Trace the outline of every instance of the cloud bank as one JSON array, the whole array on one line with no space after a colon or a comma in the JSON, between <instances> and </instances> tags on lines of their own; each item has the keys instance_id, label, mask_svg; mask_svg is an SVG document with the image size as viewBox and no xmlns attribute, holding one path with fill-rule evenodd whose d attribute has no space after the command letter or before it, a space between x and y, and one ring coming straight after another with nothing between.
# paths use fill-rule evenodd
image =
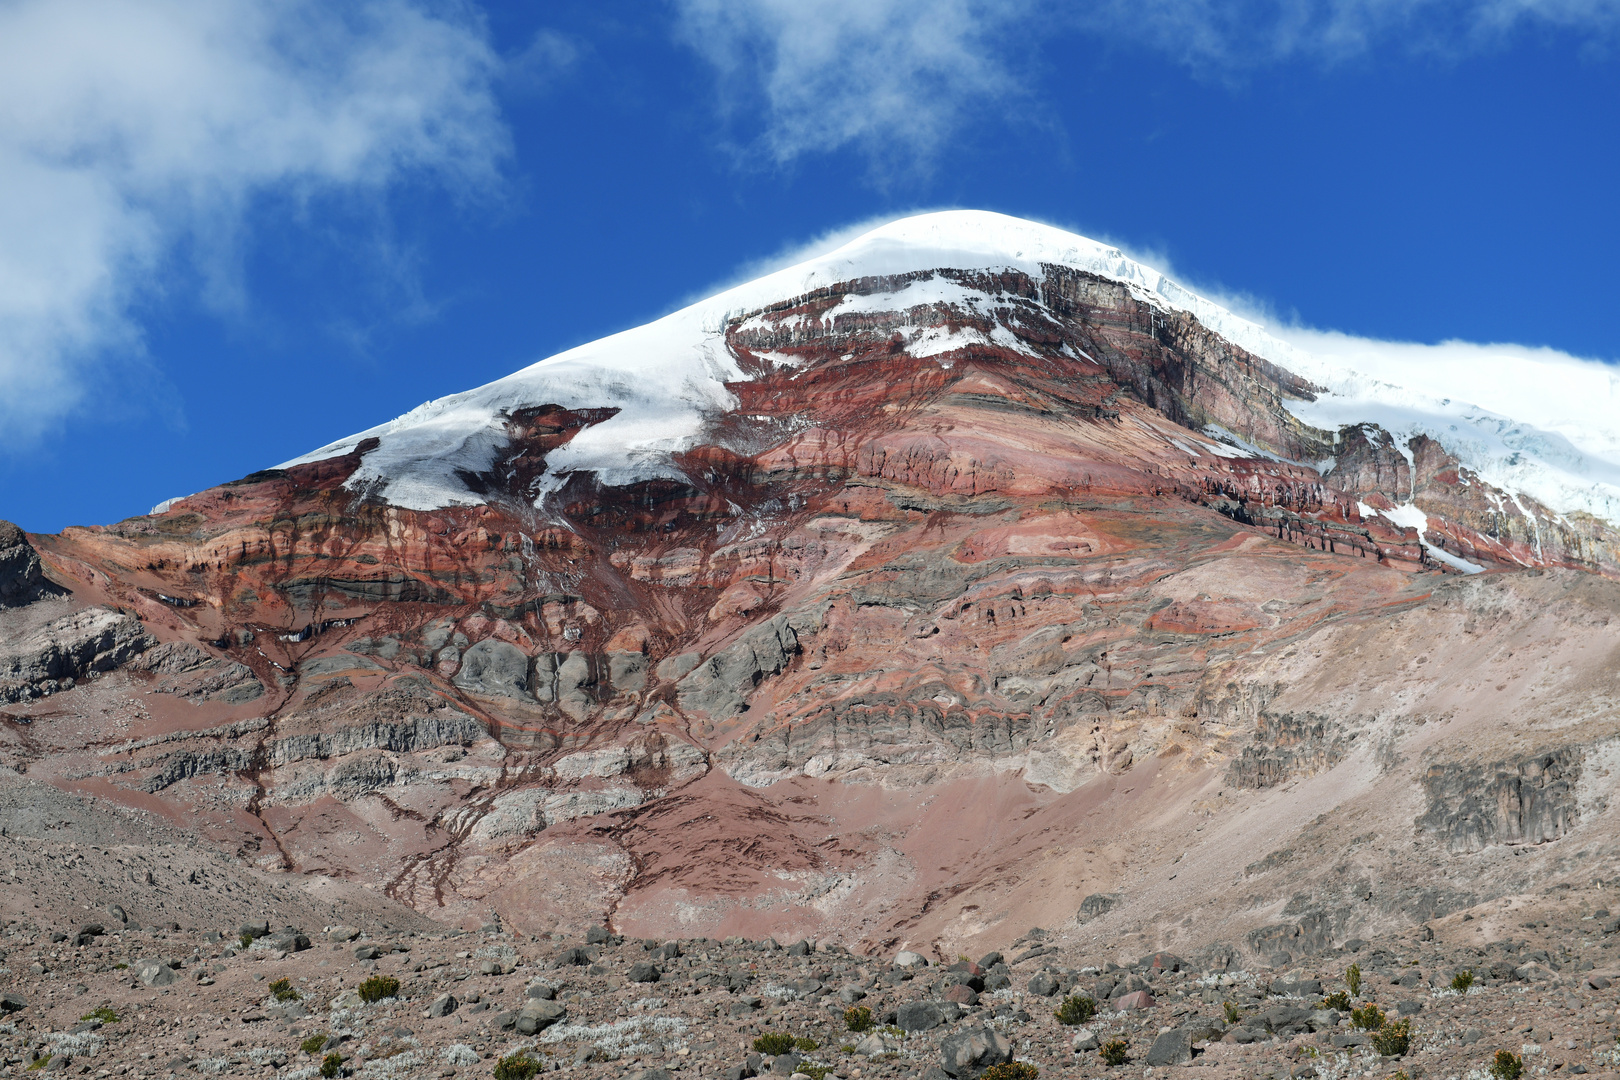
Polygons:
<instances>
[{"instance_id":1,"label":"cloud bank","mask_svg":"<svg viewBox=\"0 0 1620 1080\"><path fill-rule=\"evenodd\" d=\"M305 201L333 193L373 195L405 180L428 180L461 192L493 184L508 146L491 88L499 64L478 21L413 0L151 0L137 5L109 0L19 0L0 5L0 394L0 418L15 444L35 438L78 405L97 371L140 352L141 332L131 311L160 292L148 283L187 250L204 279L229 292L229 265L254 201L272 195Z\"/></svg>"},{"instance_id":2,"label":"cloud bank","mask_svg":"<svg viewBox=\"0 0 1620 1080\"><path fill-rule=\"evenodd\" d=\"M1612 40L1620 28L1620 0L988 0L816 0L672 0L679 37L711 64L719 78L722 108L729 121L778 162L850 148L866 153L880 171L907 166L928 168L974 123L1007 121L1031 96L1030 73L1041 65L1085 62L1074 56L1037 58L1039 42L1071 33L1099 48L1147 48L1197 70L1222 77L1260 66L1295 61L1332 65L1375 50L1458 57L1499 46L1524 27L1574 30L1594 41Z\"/></svg>"}]
</instances>

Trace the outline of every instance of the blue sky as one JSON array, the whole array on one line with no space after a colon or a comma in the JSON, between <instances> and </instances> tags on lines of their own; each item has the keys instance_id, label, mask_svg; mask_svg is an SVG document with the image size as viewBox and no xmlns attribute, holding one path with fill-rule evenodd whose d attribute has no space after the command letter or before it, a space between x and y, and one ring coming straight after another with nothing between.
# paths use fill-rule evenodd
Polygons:
<instances>
[{"instance_id":1,"label":"blue sky","mask_svg":"<svg viewBox=\"0 0 1620 1080\"><path fill-rule=\"evenodd\" d=\"M484 4L397 0L358 3L0 0L0 424L0 515L37 532L110 521L280 461L565 348L647 320L833 231L926 208L979 207L1035 218L1116 242L1187 281L1301 325L1401 341L1513 342L1615 360L1614 253L1620 246L1619 6L1612 0L1282 0L1272 2L968 0L655 0Z\"/></svg>"}]
</instances>

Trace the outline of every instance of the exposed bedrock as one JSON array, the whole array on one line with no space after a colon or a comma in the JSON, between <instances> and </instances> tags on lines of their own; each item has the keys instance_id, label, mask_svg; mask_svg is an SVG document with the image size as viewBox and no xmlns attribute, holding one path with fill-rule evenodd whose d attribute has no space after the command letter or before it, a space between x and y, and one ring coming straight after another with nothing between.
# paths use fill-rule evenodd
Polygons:
<instances>
[{"instance_id":1,"label":"exposed bedrock","mask_svg":"<svg viewBox=\"0 0 1620 1080\"><path fill-rule=\"evenodd\" d=\"M111 671L157 644L135 618L102 608L92 608L68 614L0 645L0 703L28 700L71 687L78 680Z\"/></svg>"},{"instance_id":2,"label":"exposed bedrock","mask_svg":"<svg viewBox=\"0 0 1620 1080\"><path fill-rule=\"evenodd\" d=\"M48 596L59 595L63 592L46 578L38 554L22 530L10 522L0 521L0 608L23 606Z\"/></svg>"},{"instance_id":3,"label":"exposed bedrock","mask_svg":"<svg viewBox=\"0 0 1620 1080\"><path fill-rule=\"evenodd\" d=\"M1578 819L1577 789L1585 756L1580 748L1567 747L1536 754L1516 761L1483 764L1439 763L1428 766L1422 779L1428 809L1417 821L1418 828L1437 836L1449 851L1455 854L1475 853L1493 845L1540 844L1562 838Z\"/></svg>"}]
</instances>

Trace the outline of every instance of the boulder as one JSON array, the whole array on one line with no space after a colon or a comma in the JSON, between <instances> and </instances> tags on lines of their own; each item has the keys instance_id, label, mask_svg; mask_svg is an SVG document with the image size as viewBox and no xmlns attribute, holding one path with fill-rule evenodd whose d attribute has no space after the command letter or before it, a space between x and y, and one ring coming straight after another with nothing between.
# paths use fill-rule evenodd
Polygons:
<instances>
[{"instance_id":1,"label":"boulder","mask_svg":"<svg viewBox=\"0 0 1620 1080\"><path fill-rule=\"evenodd\" d=\"M19 1011L27 1007L28 1003L24 996L15 992L7 992L0 995L0 1013L8 1014Z\"/></svg>"},{"instance_id":2,"label":"boulder","mask_svg":"<svg viewBox=\"0 0 1620 1080\"><path fill-rule=\"evenodd\" d=\"M964 983L950 986L946 990L943 996L945 1000L969 1007L978 1005L980 995L969 985Z\"/></svg>"},{"instance_id":3,"label":"boulder","mask_svg":"<svg viewBox=\"0 0 1620 1080\"><path fill-rule=\"evenodd\" d=\"M838 992L839 999L846 1004L853 1005L866 997L866 991L856 983L845 983Z\"/></svg>"},{"instance_id":4,"label":"boulder","mask_svg":"<svg viewBox=\"0 0 1620 1080\"><path fill-rule=\"evenodd\" d=\"M635 964L629 969L628 976L631 982L642 983L657 983L661 977L661 973L657 966L648 962L640 962Z\"/></svg>"},{"instance_id":5,"label":"boulder","mask_svg":"<svg viewBox=\"0 0 1620 1080\"><path fill-rule=\"evenodd\" d=\"M1006 1037L988 1026L958 1032L941 1041L941 1067L952 1077L964 1078L975 1077L991 1066L1012 1061L1012 1048Z\"/></svg>"},{"instance_id":6,"label":"boulder","mask_svg":"<svg viewBox=\"0 0 1620 1080\"><path fill-rule=\"evenodd\" d=\"M1124 994L1113 1002L1115 1008L1119 1011L1139 1010L1155 1007L1156 1001L1152 995L1146 990L1137 990Z\"/></svg>"},{"instance_id":7,"label":"boulder","mask_svg":"<svg viewBox=\"0 0 1620 1080\"><path fill-rule=\"evenodd\" d=\"M905 969L928 966L927 958L918 953L908 950L899 952L896 956L894 962L894 967Z\"/></svg>"},{"instance_id":8,"label":"boulder","mask_svg":"<svg viewBox=\"0 0 1620 1080\"><path fill-rule=\"evenodd\" d=\"M895 1026L906 1032L925 1031L954 1021L962 1015L962 1007L955 1002L939 1001L921 1001L902 1004L896 1010Z\"/></svg>"},{"instance_id":9,"label":"boulder","mask_svg":"<svg viewBox=\"0 0 1620 1080\"><path fill-rule=\"evenodd\" d=\"M334 926L327 933L328 941L335 943L346 943L354 940L359 937L360 932L357 928L346 926Z\"/></svg>"},{"instance_id":10,"label":"boulder","mask_svg":"<svg viewBox=\"0 0 1620 1080\"><path fill-rule=\"evenodd\" d=\"M514 1025L518 1032L525 1035L532 1035L547 1028L561 1020L566 1013L565 1007L556 1001L540 1000L529 1000L519 1011Z\"/></svg>"},{"instance_id":11,"label":"boulder","mask_svg":"<svg viewBox=\"0 0 1620 1080\"><path fill-rule=\"evenodd\" d=\"M177 977L173 969L166 964L160 962L152 961L144 964L132 965L142 983L149 987L158 987L171 985L176 982Z\"/></svg>"},{"instance_id":12,"label":"boulder","mask_svg":"<svg viewBox=\"0 0 1620 1080\"><path fill-rule=\"evenodd\" d=\"M1193 1056L1192 1041L1185 1029L1177 1028L1159 1034L1148 1050L1145 1060L1147 1066L1164 1066L1184 1064L1191 1061Z\"/></svg>"},{"instance_id":13,"label":"boulder","mask_svg":"<svg viewBox=\"0 0 1620 1080\"><path fill-rule=\"evenodd\" d=\"M459 1003L456 997L448 993L444 993L437 996L425 1010L423 1015L429 1018L442 1018L455 1012L458 1007Z\"/></svg>"},{"instance_id":14,"label":"boulder","mask_svg":"<svg viewBox=\"0 0 1620 1080\"><path fill-rule=\"evenodd\" d=\"M1060 985L1057 979L1049 973L1041 972L1032 977L1029 981L1027 988L1030 993L1040 997L1050 997L1056 994Z\"/></svg>"},{"instance_id":15,"label":"boulder","mask_svg":"<svg viewBox=\"0 0 1620 1080\"><path fill-rule=\"evenodd\" d=\"M1072 1044L1073 1049L1077 1052L1095 1051L1100 1048L1100 1041L1095 1032L1088 1028L1081 1028L1075 1033Z\"/></svg>"}]
</instances>

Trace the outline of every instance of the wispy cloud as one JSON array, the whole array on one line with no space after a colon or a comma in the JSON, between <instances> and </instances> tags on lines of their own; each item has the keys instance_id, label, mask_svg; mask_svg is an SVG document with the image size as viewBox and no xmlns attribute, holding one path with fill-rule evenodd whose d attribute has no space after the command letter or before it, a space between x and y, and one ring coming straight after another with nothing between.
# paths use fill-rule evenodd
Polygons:
<instances>
[{"instance_id":1,"label":"wispy cloud","mask_svg":"<svg viewBox=\"0 0 1620 1080\"><path fill-rule=\"evenodd\" d=\"M981 104L1004 102L1023 93L1004 33L1040 8L1039 0L939 0L927 4L894 0L675 0L681 37L713 65L720 76L726 108L745 128L757 126L759 143L777 163L787 163L804 154L854 146L866 151L875 162L930 162Z\"/></svg>"},{"instance_id":2,"label":"wispy cloud","mask_svg":"<svg viewBox=\"0 0 1620 1080\"><path fill-rule=\"evenodd\" d=\"M423 178L462 193L492 189L509 141L490 87L499 66L480 23L457 8L405 0L153 0L137 5L110 0L21 0L0 6L0 417L14 446L45 431L82 401L94 376L122 358L138 358L143 334L131 311L159 293L149 282L186 280L172 272L181 251L214 300L229 302L250 207L268 195L299 205L335 192L369 197L407 179Z\"/></svg>"},{"instance_id":3,"label":"wispy cloud","mask_svg":"<svg viewBox=\"0 0 1620 1080\"><path fill-rule=\"evenodd\" d=\"M975 124L1029 113L1034 100L1030 73L1056 58L1040 56L1039 43L1057 34L1090 36L1099 47L1150 48L1203 73L1224 78L1264 65L1296 61L1333 65L1375 50L1456 57L1500 46L1525 27L1577 30L1594 42L1612 40L1620 26L1620 0L990 0L670 0L677 15L677 35L710 63L719 77L722 109L732 126L777 163L852 147L866 153L880 172L899 166L930 166Z\"/></svg>"}]
</instances>

